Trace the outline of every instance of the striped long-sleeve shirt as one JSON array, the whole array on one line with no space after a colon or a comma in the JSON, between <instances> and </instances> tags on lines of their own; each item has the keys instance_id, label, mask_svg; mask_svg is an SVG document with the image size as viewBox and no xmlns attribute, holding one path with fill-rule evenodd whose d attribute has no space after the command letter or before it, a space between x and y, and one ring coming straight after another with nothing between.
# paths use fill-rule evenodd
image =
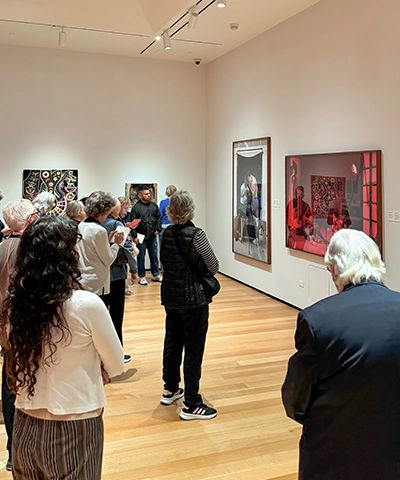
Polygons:
<instances>
[{"instance_id":1,"label":"striped long-sleeve shirt","mask_svg":"<svg viewBox=\"0 0 400 480\"><path fill-rule=\"evenodd\" d=\"M212 248L204 231L200 229L196 232L193 241L193 246L196 251L203 259L208 269L211 274L216 274L219 269L219 262Z\"/></svg>"}]
</instances>

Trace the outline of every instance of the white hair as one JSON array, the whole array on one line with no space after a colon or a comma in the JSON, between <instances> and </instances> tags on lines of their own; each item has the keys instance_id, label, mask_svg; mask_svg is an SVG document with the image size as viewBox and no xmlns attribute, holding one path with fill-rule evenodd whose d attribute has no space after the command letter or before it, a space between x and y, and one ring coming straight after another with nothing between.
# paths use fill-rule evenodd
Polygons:
<instances>
[{"instance_id":1,"label":"white hair","mask_svg":"<svg viewBox=\"0 0 400 480\"><path fill-rule=\"evenodd\" d=\"M7 203L4 207L2 211L4 220L9 228L15 232L19 232L23 230L26 226L30 215L34 213L37 210L30 200L26 199L19 199Z\"/></svg>"},{"instance_id":2,"label":"white hair","mask_svg":"<svg viewBox=\"0 0 400 480\"><path fill-rule=\"evenodd\" d=\"M49 214L51 210L55 207L56 203L56 198L54 194L50 192L45 191L40 193L39 193L32 202L41 215L45 215Z\"/></svg>"},{"instance_id":3,"label":"white hair","mask_svg":"<svg viewBox=\"0 0 400 480\"><path fill-rule=\"evenodd\" d=\"M325 262L335 267L337 276L335 283L343 289L345 287L350 284L357 285L365 281L372 280L383 284L386 274L386 269L381 257L379 249L376 243L367 235L363 232L357 230L347 229L341 229L333 235L325 255Z\"/></svg>"}]
</instances>

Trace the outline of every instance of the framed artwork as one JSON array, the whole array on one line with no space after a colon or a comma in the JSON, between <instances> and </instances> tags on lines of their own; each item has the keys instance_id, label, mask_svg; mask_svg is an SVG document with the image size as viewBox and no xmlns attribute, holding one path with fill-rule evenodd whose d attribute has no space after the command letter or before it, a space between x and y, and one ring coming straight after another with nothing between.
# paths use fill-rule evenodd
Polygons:
<instances>
[{"instance_id":1,"label":"framed artwork","mask_svg":"<svg viewBox=\"0 0 400 480\"><path fill-rule=\"evenodd\" d=\"M136 204L139 199L138 194L138 189L143 185L147 186L151 193L151 201L157 203L157 183L145 183L125 183L125 195L129 200L132 207Z\"/></svg>"},{"instance_id":2,"label":"framed artwork","mask_svg":"<svg viewBox=\"0 0 400 480\"><path fill-rule=\"evenodd\" d=\"M348 152L286 156L286 247L324 256L333 233L344 228L350 228L362 231L371 237L382 251L382 195L381 150L373 151Z\"/></svg>"},{"instance_id":3,"label":"framed artwork","mask_svg":"<svg viewBox=\"0 0 400 480\"><path fill-rule=\"evenodd\" d=\"M68 202L78 199L78 170L60 169L54 170L23 170L23 198L28 199L32 201L39 193L47 191L55 195L57 203L51 213L59 215L64 215Z\"/></svg>"},{"instance_id":4,"label":"framed artwork","mask_svg":"<svg viewBox=\"0 0 400 480\"><path fill-rule=\"evenodd\" d=\"M234 254L242 255L267 264L271 264L270 215L270 180L271 158L271 141L270 137L253 139L233 142L233 181L232 192L233 204L232 213L232 250Z\"/></svg>"}]
</instances>

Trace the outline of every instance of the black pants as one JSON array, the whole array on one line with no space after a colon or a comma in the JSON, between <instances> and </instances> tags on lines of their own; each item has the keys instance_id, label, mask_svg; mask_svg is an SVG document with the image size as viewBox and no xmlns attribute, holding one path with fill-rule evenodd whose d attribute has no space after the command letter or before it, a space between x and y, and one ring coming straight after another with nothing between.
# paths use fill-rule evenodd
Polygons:
<instances>
[{"instance_id":1,"label":"black pants","mask_svg":"<svg viewBox=\"0 0 400 480\"><path fill-rule=\"evenodd\" d=\"M14 409L15 395L8 389L6 380L5 367L5 358L3 358L2 379L2 387L1 391L2 399L2 407L5 426L6 431L7 435L7 449L9 453L9 458L11 458L12 434L13 430L14 416L15 407Z\"/></svg>"},{"instance_id":2,"label":"black pants","mask_svg":"<svg viewBox=\"0 0 400 480\"><path fill-rule=\"evenodd\" d=\"M163 357L163 374L164 388L172 392L177 391L181 379L180 374L180 367L182 360L183 349L185 349L183 370L184 378L185 402L187 406L196 406L202 404L202 398L199 392L199 387L201 375L201 368L205 345L206 336L208 328L209 305L207 304L200 307L191 309L185 308L175 308L165 307L166 315L166 320L165 335Z\"/></svg>"},{"instance_id":3,"label":"black pants","mask_svg":"<svg viewBox=\"0 0 400 480\"><path fill-rule=\"evenodd\" d=\"M123 319L124 315L125 297L125 283L126 279L119 279L121 280L110 281L110 293L102 298L104 302L108 308L114 327L122 345L123 344L122 329Z\"/></svg>"}]
</instances>

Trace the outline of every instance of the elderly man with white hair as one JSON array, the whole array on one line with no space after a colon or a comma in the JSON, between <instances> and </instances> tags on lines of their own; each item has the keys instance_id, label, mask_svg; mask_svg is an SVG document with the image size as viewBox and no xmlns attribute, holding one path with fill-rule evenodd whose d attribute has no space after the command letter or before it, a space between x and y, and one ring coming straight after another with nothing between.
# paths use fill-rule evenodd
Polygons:
<instances>
[{"instance_id":1,"label":"elderly man with white hair","mask_svg":"<svg viewBox=\"0 0 400 480\"><path fill-rule=\"evenodd\" d=\"M316 303L298 314L295 342L297 351L289 361L287 376L282 388L282 398L288 416L303 425L300 447L299 480L391 480L400 479L400 293L390 290L384 285L385 269L378 247L364 232L344 229L337 232L332 238L325 256L325 262L339 293Z\"/></svg>"},{"instance_id":2,"label":"elderly man with white hair","mask_svg":"<svg viewBox=\"0 0 400 480\"><path fill-rule=\"evenodd\" d=\"M4 241L0 243L0 307L6 296L11 276L15 273L16 267L17 250L20 242L21 236L27 226L39 217L39 213L30 200L24 199L20 199L9 202L5 205L2 211L4 220L7 225L7 232L11 232ZM12 460L11 455L14 409L15 395L9 390L6 382L5 367L3 362L2 377L2 386L1 390L2 398L2 407L7 436L7 449L9 453L9 457L6 466L7 471L12 469Z\"/></svg>"}]
</instances>

